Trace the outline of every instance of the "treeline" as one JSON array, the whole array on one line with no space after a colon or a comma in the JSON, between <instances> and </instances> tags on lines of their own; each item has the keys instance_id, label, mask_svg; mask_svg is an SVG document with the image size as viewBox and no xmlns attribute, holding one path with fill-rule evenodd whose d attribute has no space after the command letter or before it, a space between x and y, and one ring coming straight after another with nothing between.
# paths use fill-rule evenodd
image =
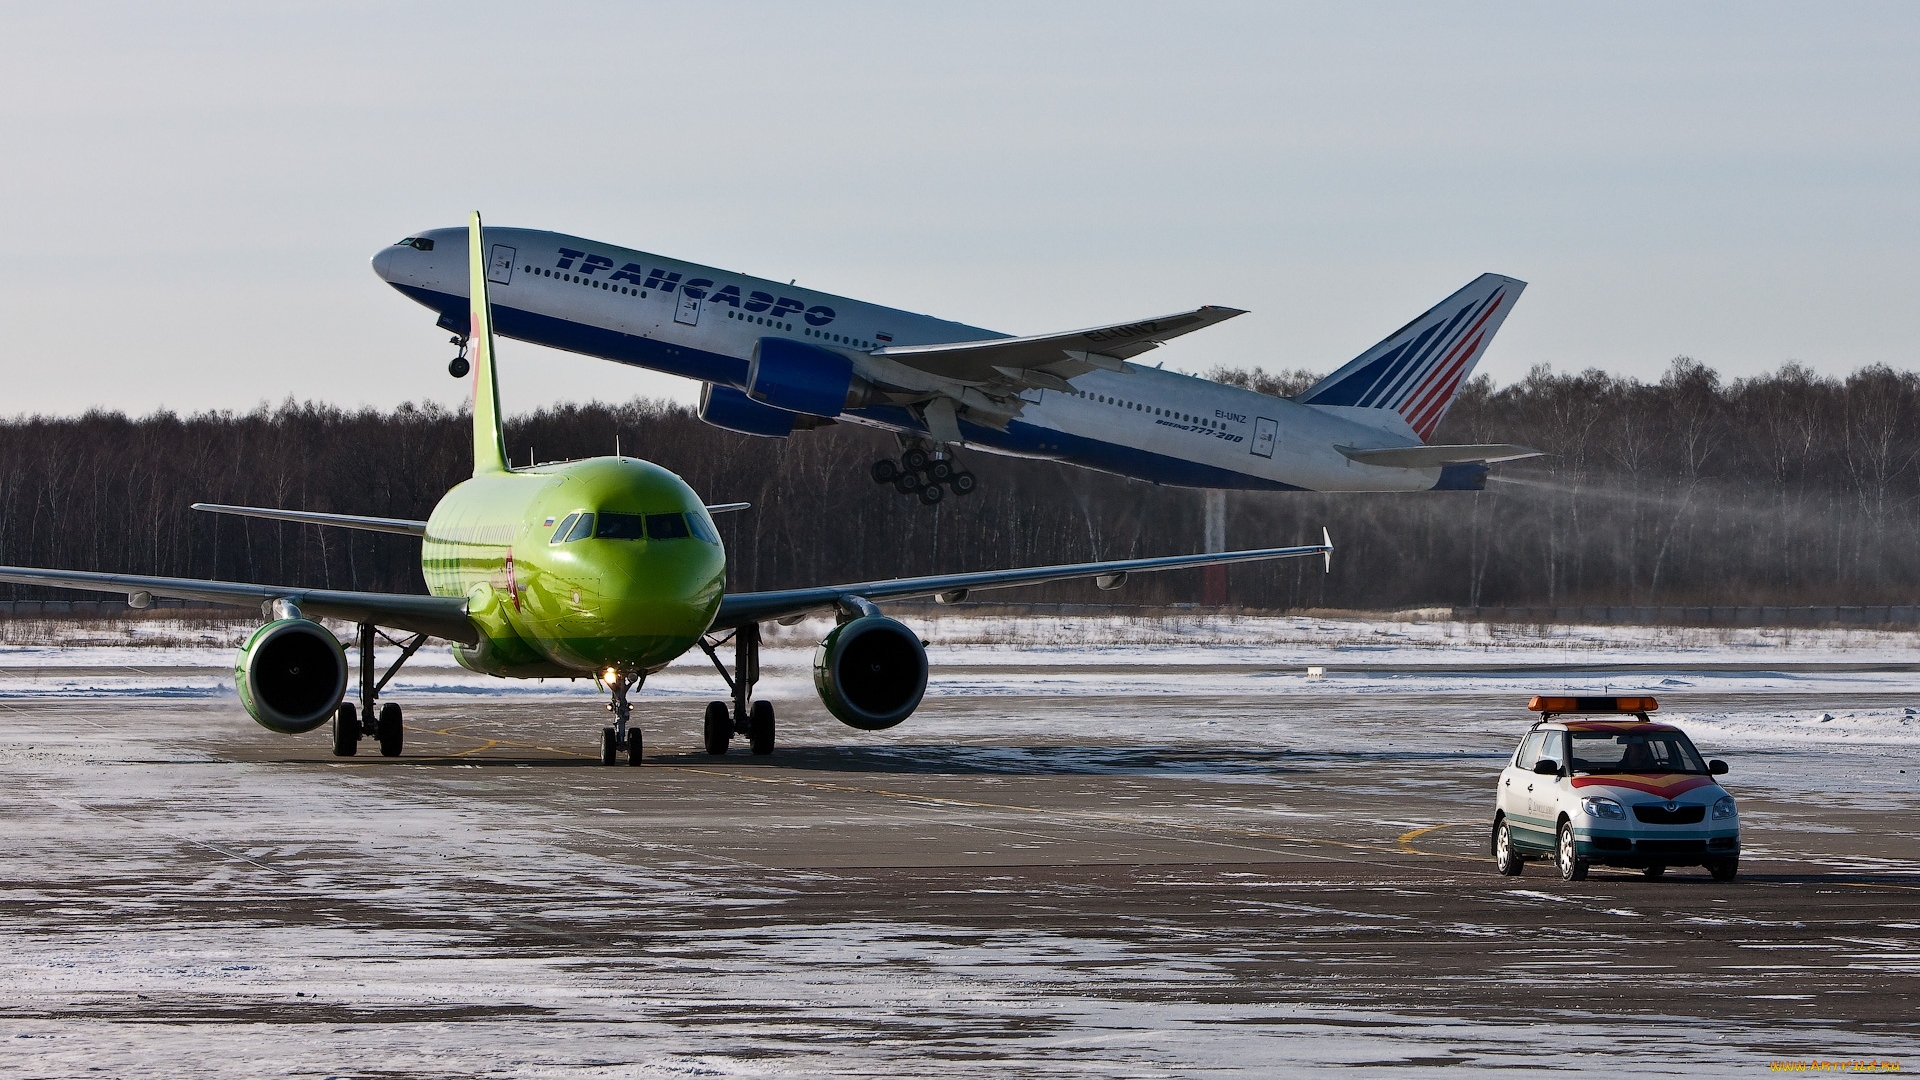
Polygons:
<instances>
[{"instance_id":1,"label":"treeline","mask_svg":"<svg viewBox=\"0 0 1920 1080\"><path fill-rule=\"evenodd\" d=\"M1307 543L1328 526L1339 548L1331 575L1303 563L1235 568L1231 599L1246 606L1391 608L1423 605L1912 603L1920 599L1919 376L1876 366L1834 379L1792 364L1770 375L1729 382L1683 357L1656 383L1541 368L1498 390L1483 377L1464 388L1435 441L1523 443L1549 452L1546 458L1498 467L1487 491L1376 495L1232 492L1228 500L1232 547ZM416 543L408 538L220 517L188 510L195 500L423 519L443 491L471 472L467 416L434 406L354 411L292 402L243 414L35 417L0 422L0 563L365 589L421 590ZM1063 466L967 454L981 490L928 509L870 481L867 466L898 451L891 436L845 424L770 441L711 429L682 407L644 402L554 407L509 421L508 446L515 462L626 452L675 470L709 501L751 501L754 509L718 519L732 560L730 588L755 589L993 567L1200 550L1203 496ZM1197 571L1137 578L1115 594L1077 583L1004 594L1009 599L1160 603L1197 599ZM1271 391L1298 392L1312 375L1215 372L1217 378ZM9 597L55 595L14 587Z\"/></svg>"}]
</instances>

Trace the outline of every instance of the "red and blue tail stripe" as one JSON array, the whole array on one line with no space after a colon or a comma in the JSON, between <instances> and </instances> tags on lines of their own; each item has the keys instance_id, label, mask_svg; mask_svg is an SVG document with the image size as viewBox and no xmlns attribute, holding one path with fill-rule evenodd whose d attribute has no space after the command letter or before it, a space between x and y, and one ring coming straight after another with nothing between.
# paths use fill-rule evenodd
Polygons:
<instances>
[{"instance_id":1,"label":"red and blue tail stripe","mask_svg":"<svg viewBox=\"0 0 1920 1080\"><path fill-rule=\"evenodd\" d=\"M1423 442L1438 426L1457 391L1472 370L1526 283L1487 273L1310 389L1297 400L1307 404L1395 411Z\"/></svg>"}]
</instances>

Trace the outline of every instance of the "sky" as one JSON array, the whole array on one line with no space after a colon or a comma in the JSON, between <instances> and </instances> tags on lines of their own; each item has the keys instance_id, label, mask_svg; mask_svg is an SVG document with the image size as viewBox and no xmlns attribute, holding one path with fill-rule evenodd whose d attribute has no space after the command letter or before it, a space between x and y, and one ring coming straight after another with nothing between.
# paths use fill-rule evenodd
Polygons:
<instances>
[{"instance_id":1,"label":"sky","mask_svg":"<svg viewBox=\"0 0 1920 1080\"><path fill-rule=\"evenodd\" d=\"M1072 329L1223 303L1251 313L1173 343L1147 358L1199 373L1217 366L1332 370L1484 270L1531 283L1480 368L1505 384L1539 363L1653 379L1683 353L1736 378L1797 361L1834 375L1872 364L1919 367L1920 4L900 3L43 4L3 1L0 15L0 326L1 414L244 410L294 397L355 406L464 399L433 316L377 280L368 261L384 245L482 209L490 224L553 229L1019 334ZM511 342L502 346L502 394L513 412L564 400L698 396L686 381Z\"/></svg>"}]
</instances>

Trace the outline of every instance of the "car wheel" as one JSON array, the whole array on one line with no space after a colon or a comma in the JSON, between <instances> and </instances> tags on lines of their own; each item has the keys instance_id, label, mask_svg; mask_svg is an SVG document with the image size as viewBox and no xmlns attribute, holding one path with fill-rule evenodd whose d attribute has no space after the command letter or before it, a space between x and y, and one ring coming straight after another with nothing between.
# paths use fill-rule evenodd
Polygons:
<instances>
[{"instance_id":1,"label":"car wheel","mask_svg":"<svg viewBox=\"0 0 1920 1080\"><path fill-rule=\"evenodd\" d=\"M1561 878L1566 881L1579 881L1586 878L1589 867L1588 861L1577 857L1575 840L1571 824L1563 822L1559 828L1556 846L1556 862Z\"/></svg>"},{"instance_id":2,"label":"car wheel","mask_svg":"<svg viewBox=\"0 0 1920 1080\"><path fill-rule=\"evenodd\" d=\"M1706 865L1713 880L1723 882L1730 882L1736 878L1738 870L1738 857L1718 860Z\"/></svg>"},{"instance_id":3,"label":"car wheel","mask_svg":"<svg viewBox=\"0 0 1920 1080\"><path fill-rule=\"evenodd\" d=\"M1524 862L1513 847L1508 822L1503 816L1495 825L1492 846L1497 871L1503 876L1517 876L1522 873Z\"/></svg>"}]
</instances>

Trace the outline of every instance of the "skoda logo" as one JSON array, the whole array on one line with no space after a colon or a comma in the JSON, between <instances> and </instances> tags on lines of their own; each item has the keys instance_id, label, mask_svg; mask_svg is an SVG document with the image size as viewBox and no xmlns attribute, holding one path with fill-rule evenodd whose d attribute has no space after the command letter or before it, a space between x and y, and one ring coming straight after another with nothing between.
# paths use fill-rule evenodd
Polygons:
<instances>
[{"instance_id":1,"label":"skoda logo","mask_svg":"<svg viewBox=\"0 0 1920 1080\"><path fill-rule=\"evenodd\" d=\"M1673 800L1668 800L1665 805L1665 809L1669 812L1673 812L1677 810L1678 806L1677 802Z\"/></svg>"}]
</instances>

